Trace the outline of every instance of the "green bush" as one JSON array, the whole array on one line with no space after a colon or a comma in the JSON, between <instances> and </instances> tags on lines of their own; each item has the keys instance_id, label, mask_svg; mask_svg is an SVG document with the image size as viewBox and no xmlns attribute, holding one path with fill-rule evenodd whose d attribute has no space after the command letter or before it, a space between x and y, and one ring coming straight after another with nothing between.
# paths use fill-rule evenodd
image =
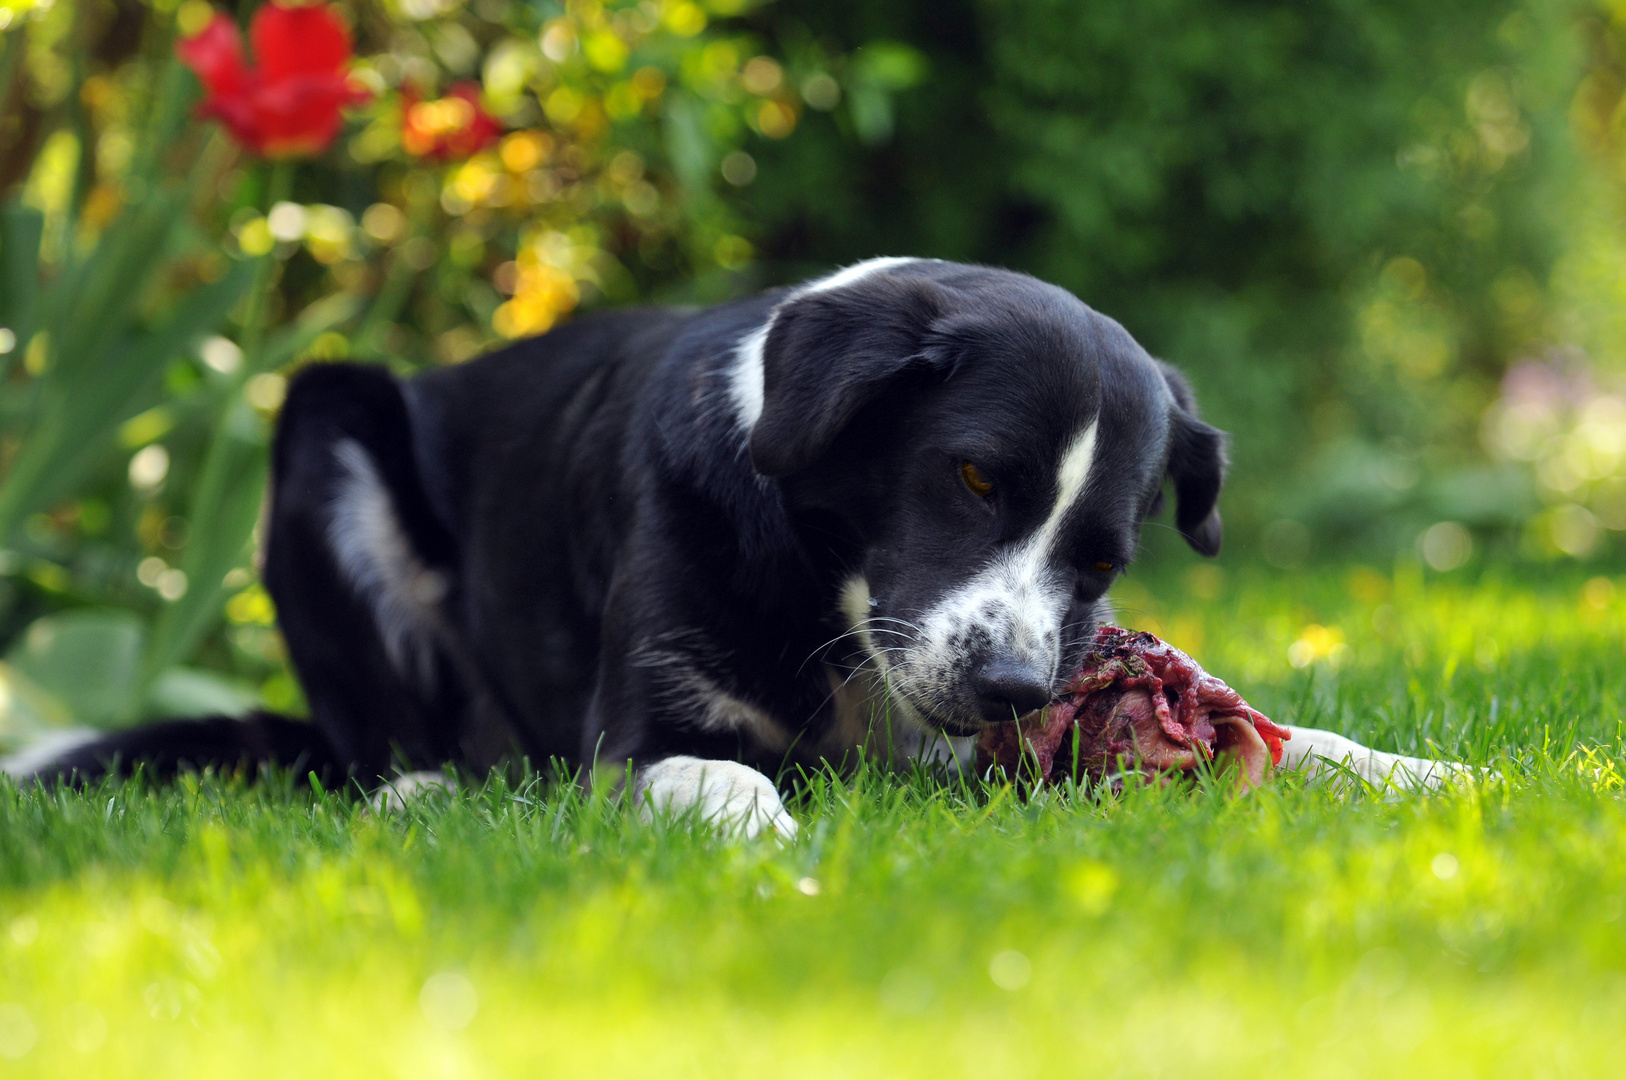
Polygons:
<instances>
[{"instance_id":1,"label":"green bush","mask_svg":"<svg viewBox=\"0 0 1626 1080\"><path fill-rule=\"evenodd\" d=\"M932 77L900 99L894 140L874 148L834 121L774 150L751 210L764 227L763 251L792 274L886 249L1016 266L1068 287L1192 373L1211 417L1235 433L1236 469L1227 505L1245 545L1278 517L1305 525L1322 549L1407 550L1423 528L1444 518L1464 522L1484 540L1516 539L1543 502L1580 508L1618 529L1626 526L1626 497L1613 515L1586 490L1534 484L1521 458L1481 445L1480 426L1511 363L1580 353L1604 390L1626 370L1619 313L1626 291L1620 162L1620 17L1597 5L1546 2L1413 4L1330 0L1294 5L1165 0L1144 4L926 2L877 5L801 0L772 8L788 51L807 39L839 51L880 36L920 47ZM1591 480L1623 476L1626 446L1612 439ZM1528 540L1531 554L1559 553L1539 529ZM1552 416L1555 438L1571 429L1570 417Z\"/></svg>"}]
</instances>

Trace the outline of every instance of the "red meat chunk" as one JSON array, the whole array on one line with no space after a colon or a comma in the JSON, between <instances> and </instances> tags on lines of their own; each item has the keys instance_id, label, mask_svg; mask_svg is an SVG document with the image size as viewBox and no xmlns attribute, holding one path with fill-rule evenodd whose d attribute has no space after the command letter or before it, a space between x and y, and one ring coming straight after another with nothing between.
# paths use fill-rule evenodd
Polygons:
<instances>
[{"instance_id":1,"label":"red meat chunk","mask_svg":"<svg viewBox=\"0 0 1626 1080\"><path fill-rule=\"evenodd\" d=\"M1151 634L1107 626L1101 628L1067 690L1046 708L1014 722L986 727L977 745L979 770L1000 765L1008 776L1060 781L1071 775L1099 780L1127 769L1155 775L1187 770L1206 760L1235 761L1239 783L1245 788L1257 786L1281 759L1283 742L1291 735L1249 706L1235 691L1203 670L1192 658Z\"/></svg>"}]
</instances>

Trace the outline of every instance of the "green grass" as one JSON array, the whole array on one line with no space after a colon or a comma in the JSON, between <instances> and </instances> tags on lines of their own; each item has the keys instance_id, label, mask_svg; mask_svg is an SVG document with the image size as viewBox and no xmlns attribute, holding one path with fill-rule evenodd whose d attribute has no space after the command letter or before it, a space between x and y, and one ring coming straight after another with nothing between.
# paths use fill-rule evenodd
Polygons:
<instances>
[{"instance_id":1,"label":"green grass","mask_svg":"<svg viewBox=\"0 0 1626 1080\"><path fill-rule=\"evenodd\" d=\"M1391 750L1441 752L1495 765L1503 779L1432 796L1400 796L1285 778L1250 796L1147 786L1095 797L1054 792L1035 798L912 777L817 778L795 810L804 832L794 845L724 844L682 825L638 826L616 806L542 784L501 784L380 821L344 798L208 778L159 791L128 784L75 795L0 787L0 1053L0 1076L935 1076L1618 1075L1626 1048L1626 810L1621 794L1626 607L1602 584L1492 570L1471 581L1350 569L1276 576L1250 571L1125 582L1126 620L1168 634L1278 720L1332 726Z\"/></svg>"}]
</instances>

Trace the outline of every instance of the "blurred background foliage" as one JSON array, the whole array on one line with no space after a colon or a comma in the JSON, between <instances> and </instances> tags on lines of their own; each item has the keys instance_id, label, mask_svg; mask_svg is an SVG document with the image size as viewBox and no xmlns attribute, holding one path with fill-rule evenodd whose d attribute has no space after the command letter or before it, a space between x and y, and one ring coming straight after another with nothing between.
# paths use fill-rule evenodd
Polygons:
<instances>
[{"instance_id":1,"label":"blurred background foliage","mask_svg":"<svg viewBox=\"0 0 1626 1080\"><path fill-rule=\"evenodd\" d=\"M1611 560L1626 548L1626 3L1312 0L1296 5L1179 0L1103 6L1072 0L568 0L357 0L332 7L352 32L354 105L336 141L298 160L263 162L194 110L204 93L174 51L213 17L204 0L0 0L0 690L0 746L62 723L123 724L154 714L301 704L251 559L269 429L294 366L346 357L403 370L455 363L594 307L639 302L711 302L877 254L914 254L1015 266L1067 287L1193 375L1209 419L1234 433L1228 556L1290 567L1317 557L1413 562L1444 574L1496 560ZM256 5L245 0L228 13L247 27Z\"/></svg>"}]
</instances>

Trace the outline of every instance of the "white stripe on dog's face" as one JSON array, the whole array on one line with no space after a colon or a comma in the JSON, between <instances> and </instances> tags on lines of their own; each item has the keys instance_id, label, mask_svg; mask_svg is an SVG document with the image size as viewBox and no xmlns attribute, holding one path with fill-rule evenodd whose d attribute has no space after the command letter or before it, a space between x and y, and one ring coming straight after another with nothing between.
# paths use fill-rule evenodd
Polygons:
<instances>
[{"instance_id":1,"label":"white stripe on dog's face","mask_svg":"<svg viewBox=\"0 0 1626 1080\"><path fill-rule=\"evenodd\" d=\"M1093 420L1066 446L1056 471L1055 499L1044 521L1026 537L1000 550L986 567L923 614L917 639L892 665L895 686L931 712L952 712L957 689L979 654L1006 656L1048 673L1053 681L1061 661L1061 630L1072 600L1068 577L1059 571L1056 548L1062 525L1088 490L1097 447L1098 422Z\"/></svg>"},{"instance_id":2,"label":"white stripe on dog's face","mask_svg":"<svg viewBox=\"0 0 1626 1080\"><path fill-rule=\"evenodd\" d=\"M1063 519L1082 496L1088 484L1094 460L1099 427L1098 421L1092 420L1064 451L1057 472L1058 495L1047 518L1032 540L1043 556L1047 556Z\"/></svg>"}]
</instances>

